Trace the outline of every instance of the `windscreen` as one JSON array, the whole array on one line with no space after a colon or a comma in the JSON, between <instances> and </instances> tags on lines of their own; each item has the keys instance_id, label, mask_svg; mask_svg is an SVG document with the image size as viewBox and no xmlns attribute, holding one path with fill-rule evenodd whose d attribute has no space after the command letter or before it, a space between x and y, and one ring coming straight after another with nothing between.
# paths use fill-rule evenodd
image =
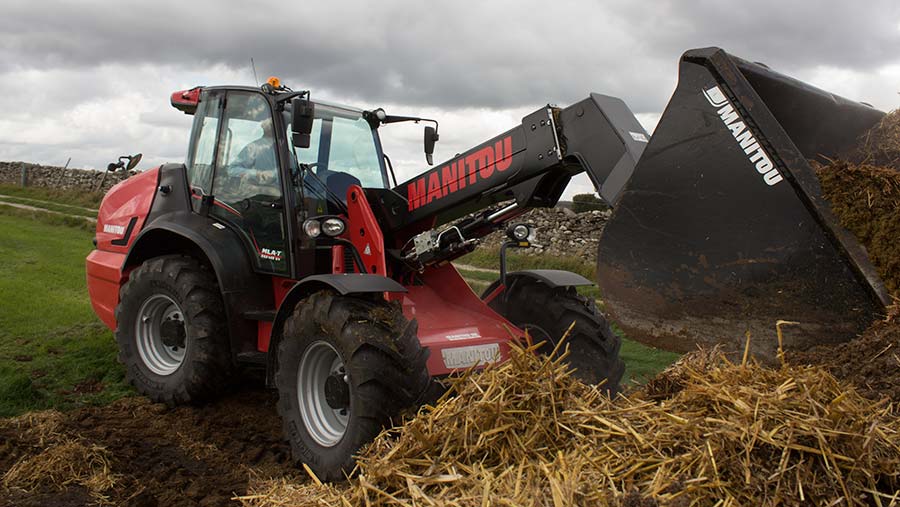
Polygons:
<instances>
[{"instance_id":1,"label":"windscreen","mask_svg":"<svg viewBox=\"0 0 900 507\"><path fill-rule=\"evenodd\" d=\"M358 112L316 103L315 115L309 148L296 148L292 146L299 163L309 164L317 177L324 181L339 175L338 180L347 181L346 175L359 180L360 186L368 188L386 188L387 181L378 147L376 134L367 121ZM289 125L287 139L291 139Z\"/></svg>"}]
</instances>

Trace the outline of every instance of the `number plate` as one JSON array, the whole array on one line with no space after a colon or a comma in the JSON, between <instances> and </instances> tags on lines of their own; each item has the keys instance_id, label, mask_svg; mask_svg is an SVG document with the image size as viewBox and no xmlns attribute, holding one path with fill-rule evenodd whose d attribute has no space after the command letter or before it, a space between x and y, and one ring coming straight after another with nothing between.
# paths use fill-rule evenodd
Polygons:
<instances>
[{"instance_id":1,"label":"number plate","mask_svg":"<svg viewBox=\"0 0 900 507\"><path fill-rule=\"evenodd\" d=\"M443 362L448 369L459 369L468 368L479 363L483 365L499 361L500 357L500 351L499 344L493 343L494 344L476 345L463 347L443 349L442 354Z\"/></svg>"}]
</instances>

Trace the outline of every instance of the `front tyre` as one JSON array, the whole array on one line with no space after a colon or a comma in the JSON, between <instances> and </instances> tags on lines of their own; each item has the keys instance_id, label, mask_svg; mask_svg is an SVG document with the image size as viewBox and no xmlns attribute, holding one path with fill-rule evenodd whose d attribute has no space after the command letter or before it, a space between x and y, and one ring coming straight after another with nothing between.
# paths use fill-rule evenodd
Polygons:
<instances>
[{"instance_id":1,"label":"front tyre","mask_svg":"<svg viewBox=\"0 0 900 507\"><path fill-rule=\"evenodd\" d=\"M354 454L372 439L404 409L416 405L431 384L426 365L427 351L420 346L416 335L417 323L407 321L398 307L385 302L338 295L325 291L314 294L300 302L285 324L283 336L278 347L276 383L279 393L279 411L283 420L284 430L295 460L304 462L321 480L332 481L341 480L352 472L355 465Z\"/></svg>"},{"instance_id":2,"label":"front tyre","mask_svg":"<svg viewBox=\"0 0 900 507\"><path fill-rule=\"evenodd\" d=\"M117 327L115 333L119 349L119 361L125 365L127 379L138 391L154 401L174 405L209 400L224 389L233 370L224 307L216 279L211 271L191 257L173 255L150 259L129 274L129 279L120 290L120 302L116 310Z\"/></svg>"},{"instance_id":3,"label":"front tyre","mask_svg":"<svg viewBox=\"0 0 900 507\"><path fill-rule=\"evenodd\" d=\"M619 383L624 373L624 364L619 356L621 340L612 330L592 299L579 295L573 287L552 287L532 278L517 278L506 291L490 301L489 306L522 330L527 330L534 343L545 342L542 351L550 352L574 322L566 341L570 351L566 361L574 370L574 376L585 383L602 386L611 396L619 391ZM483 298L492 293L500 282L496 282L484 292Z\"/></svg>"}]
</instances>

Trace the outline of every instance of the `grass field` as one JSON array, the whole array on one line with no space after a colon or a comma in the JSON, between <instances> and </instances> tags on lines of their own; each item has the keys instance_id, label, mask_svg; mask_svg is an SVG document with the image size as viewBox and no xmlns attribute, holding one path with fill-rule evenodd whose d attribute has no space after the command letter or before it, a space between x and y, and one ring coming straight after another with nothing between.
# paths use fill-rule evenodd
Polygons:
<instances>
[{"instance_id":1,"label":"grass field","mask_svg":"<svg viewBox=\"0 0 900 507\"><path fill-rule=\"evenodd\" d=\"M34 219L38 214L3 208L0 213L0 295L0 392L0 416L11 416L30 410L53 407L68 408L85 404L103 404L132 391L123 382L123 369L115 360L116 349L111 334L93 314L85 285L84 258L91 249L91 233L81 228L63 226ZM39 218L54 221L62 217L43 216Z\"/></svg>"},{"instance_id":2,"label":"grass field","mask_svg":"<svg viewBox=\"0 0 900 507\"><path fill-rule=\"evenodd\" d=\"M11 197L4 196L0 193L0 201L8 203L20 204L33 207L37 207L51 211L90 218L97 218L97 210L93 210L85 208L32 199L27 198Z\"/></svg>"},{"instance_id":3,"label":"grass field","mask_svg":"<svg viewBox=\"0 0 900 507\"><path fill-rule=\"evenodd\" d=\"M73 217L23 210L0 205L0 255L5 260L0 266L0 360L0 416L12 416L31 410L55 407L64 409L87 404L103 404L133 392L123 381L124 371L116 361L116 349L111 332L101 324L92 311L85 285L84 259L90 250L94 224ZM625 382L639 381L656 373L676 359L678 355L646 347L625 338L621 354L627 365ZM575 259L543 259L512 254L510 258L510 270L541 267L572 270L593 277L592 269ZM56 199L59 204L83 205L77 194L55 194L51 191L29 188L25 199L37 200ZM478 294L497 277L494 273L463 269L463 275ZM488 251L467 256L462 262L487 268L496 268L496 252ZM588 288L586 295L597 297L596 288Z\"/></svg>"},{"instance_id":4,"label":"grass field","mask_svg":"<svg viewBox=\"0 0 900 507\"><path fill-rule=\"evenodd\" d=\"M47 225L52 225L72 228L81 230L92 235L96 228L96 223L76 216L61 215L61 214L22 209L0 203L0 213L6 216L17 217L32 221L38 221ZM35 204L34 207L40 207Z\"/></svg>"},{"instance_id":5,"label":"grass field","mask_svg":"<svg viewBox=\"0 0 900 507\"><path fill-rule=\"evenodd\" d=\"M595 267L592 259L586 260L574 257L532 256L517 253L515 249L507 249L507 263L509 272L521 269L557 269L575 272L591 280L595 280ZM460 258L458 262L483 268L497 269L499 265L499 248L481 248Z\"/></svg>"},{"instance_id":6,"label":"grass field","mask_svg":"<svg viewBox=\"0 0 900 507\"><path fill-rule=\"evenodd\" d=\"M79 190L67 190L38 187L24 187L13 185L0 185L0 195L10 196L15 198L49 201L57 204L66 205L70 207L75 207L95 209L98 208L103 197L103 193L93 192L87 192Z\"/></svg>"}]
</instances>

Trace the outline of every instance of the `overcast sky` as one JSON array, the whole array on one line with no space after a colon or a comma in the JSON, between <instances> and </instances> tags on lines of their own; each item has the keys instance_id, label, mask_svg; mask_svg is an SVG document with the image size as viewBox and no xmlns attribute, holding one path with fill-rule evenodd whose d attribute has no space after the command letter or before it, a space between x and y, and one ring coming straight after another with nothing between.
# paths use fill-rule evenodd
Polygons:
<instances>
[{"instance_id":1,"label":"overcast sky","mask_svg":"<svg viewBox=\"0 0 900 507\"><path fill-rule=\"evenodd\" d=\"M56 165L100 168L124 153L144 152L142 168L184 160L191 118L169 106L170 92L199 85L255 83L249 62L253 56L260 80L275 74L294 89L311 89L314 97L367 108L383 107L390 113L435 117L442 123L435 159L445 159L513 126L526 114L549 102L566 106L593 91L621 97L650 131L676 86L678 57L686 49L714 45L848 98L865 101L887 111L900 105L900 0L652 1L606 1L378 2L302 1L270 3L243 1L68 2L3 0L0 6L0 160L20 160ZM421 150L421 127L393 126L381 130L386 149L403 180L426 168ZM571 185L567 195L589 188L583 178Z\"/></svg>"}]
</instances>

